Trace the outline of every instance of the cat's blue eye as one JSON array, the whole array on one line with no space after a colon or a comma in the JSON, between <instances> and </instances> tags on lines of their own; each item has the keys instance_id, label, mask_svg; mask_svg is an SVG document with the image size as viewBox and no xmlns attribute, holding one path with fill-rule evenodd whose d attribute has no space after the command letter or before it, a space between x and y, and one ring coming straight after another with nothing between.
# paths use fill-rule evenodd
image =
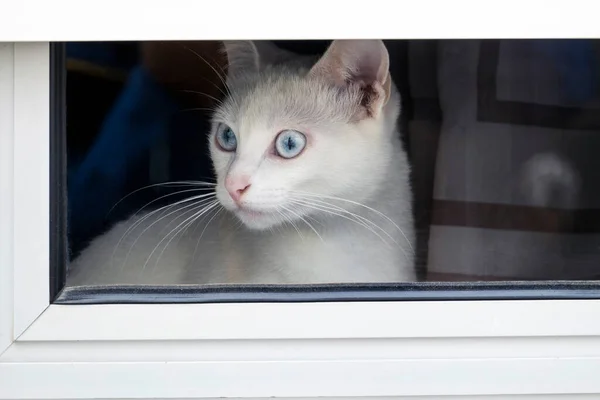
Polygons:
<instances>
[{"instance_id":1,"label":"cat's blue eye","mask_svg":"<svg viewBox=\"0 0 600 400\"><path fill-rule=\"evenodd\" d=\"M216 140L220 148L225 151L232 152L236 150L237 146L237 139L232 129L226 125L222 124L218 129L216 135Z\"/></svg>"},{"instance_id":2,"label":"cat's blue eye","mask_svg":"<svg viewBox=\"0 0 600 400\"><path fill-rule=\"evenodd\" d=\"M305 147L307 141L305 135L300 132L293 130L283 130L277 137L275 141L275 148L277 155L283 158L289 159L295 157L300 154Z\"/></svg>"}]
</instances>

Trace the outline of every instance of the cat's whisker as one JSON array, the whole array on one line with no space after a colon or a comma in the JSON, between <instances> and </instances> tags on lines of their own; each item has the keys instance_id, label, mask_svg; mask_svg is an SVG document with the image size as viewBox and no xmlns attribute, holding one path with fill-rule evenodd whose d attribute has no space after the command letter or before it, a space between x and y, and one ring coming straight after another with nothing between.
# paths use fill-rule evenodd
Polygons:
<instances>
[{"instance_id":1,"label":"cat's whisker","mask_svg":"<svg viewBox=\"0 0 600 400\"><path fill-rule=\"evenodd\" d=\"M296 194L311 197L315 197L321 199L328 199L336 201L340 201L352 204L357 206L362 207L380 216L390 222L402 235L406 241L412 253L414 254L414 248L412 244L402 229L390 218L381 212L368 206L358 202L334 196L323 195L314 193L304 192L295 191Z\"/></svg>"},{"instance_id":2,"label":"cat's whisker","mask_svg":"<svg viewBox=\"0 0 600 400\"><path fill-rule=\"evenodd\" d=\"M195 227L193 232L192 233L194 236L201 225L199 223L198 226ZM203 216L201 221L198 222L201 222L203 221L210 216L210 214ZM220 201L216 200L215 202L219 204L219 208L223 208ZM200 238L204 234L204 230L201 231ZM214 209L213 210L214 212ZM210 223L210 220L209 221Z\"/></svg>"},{"instance_id":3,"label":"cat's whisker","mask_svg":"<svg viewBox=\"0 0 600 400\"><path fill-rule=\"evenodd\" d=\"M203 235L205 231L208 227L211 222L220 212L223 208L218 200L216 200L213 206L217 206L217 210L215 214L209 219L203 230L198 238L194 251L192 255L192 260L195 260L195 256L197 252L198 247L201 241ZM214 207L211 208L214 210ZM211 213L212 215L212 210Z\"/></svg>"},{"instance_id":4,"label":"cat's whisker","mask_svg":"<svg viewBox=\"0 0 600 400\"><path fill-rule=\"evenodd\" d=\"M292 218L291 218L280 210L278 210L278 211L286 221L290 223L292 227L296 230L302 241L303 239L304 241L304 237L302 234L300 230L294 222ZM290 211L285 208L282 208L282 210L284 210L289 212Z\"/></svg>"},{"instance_id":5,"label":"cat's whisker","mask_svg":"<svg viewBox=\"0 0 600 400\"><path fill-rule=\"evenodd\" d=\"M300 216L298 217L307 225L308 225L311 230L313 230L322 243L325 243L324 239L322 237L314 227L314 226L307 221L304 217Z\"/></svg>"},{"instance_id":6,"label":"cat's whisker","mask_svg":"<svg viewBox=\"0 0 600 400\"><path fill-rule=\"evenodd\" d=\"M128 234L130 230L134 229L147 218L162 210L184 203L191 201L193 201L212 196L216 196L214 192L211 193L194 196L181 200L171 204L166 205L157 209L157 210L151 212L142 218L131 225L126 231L119 242ZM162 196L148 203L141 208L132 215L132 218L136 216L145 208L149 205L157 201L170 196L179 194L189 192L200 190L205 190L203 189L189 189L191 190L180 191L175 193Z\"/></svg>"},{"instance_id":7,"label":"cat's whisker","mask_svg":"<svg viewBox=\"0 0 600 400\"><path fill-rule=\"evenodd\" d=\"M283 209L295 216L305 223L317 236L321 241L322 242L324 243L324 240L314 227L304 218L303 217L292 210L284 206L281 206Z\"/></svg>"},{"instance_id":8,"label":"cat's whisker","mask_svg":"<svg viewBox=\"0 0 600 400\"><path fill-rule=\"evenodd\" d=\"M169 245L174 238L187 227L190 222L189 221L193 222L194 218L197 214L201 208L206 207L206 203L204 205L196 207L181 214L172 219L174 221L169 222L165 228L169 226L172 222L176 221L179 217L184 217L183 221L178 222L177 226L165 235L161 234L164 228L158 236L162 236L162 240L160 240L148 257L142 269L144 271L148 262L149 262L152 257L152 255L160 246L162 242L170 237L170 238L159 254L156 260L152 273L155 271L161 258L163 253ZM191 213L194 214L190 217L185 217Z\"/></svg>"},{"instance_id":9,"label":"cat's whisker","mask_svg":"<svg viewBox=\"0 0 600 400\"><path fill-rule=\"evenodd\" d=\"M180 207L175 210L168 213L162 216L154 221L139 234L130 247L127 253L124 261L123 268L127 263L128 258L131 252L137 243L144 234L156 224L165 218L176 213L188 208L197 207L201 207L207 203L204 203L211 200L211 197L206 199L202 199L194 203L188 204ZM189 198L168 206L162 207L164 208L168 207L171 208L187 201L187 202L197 200L193 198ZM139 225L139 223L136 223L133 229ZM190 211L189 209L186 213ZM212 195L216 196L215 194Z\"/></svg>"},{"instance_id":10,"label":"cat's whisker","mask_svg":"<svg viewBox=\"0 0 600 400\"><path fill-rule=\"evenodd\" d=\"M313 204L317 203L319 205L325 208L332 209L336 211L342 212L351 216L356 219L361 221L379 230L387 236L391 240L397 245L400 246L400 244L384 229L374 222L367 218L336 205L320 200L311 199L310 198L311 202L307 202L305 198L303 201Z\"/></svg>"},{"instance_id":11,"label":"cat's whisker","mask_svg":"<svg viewBox=\"0 0 600 400\"><path fill-rule=\"evenodd\" d=\"M306 215L305 217L310 220L316 224L321 225L319 226L324 226L323 222L320 221L313 217L309 215Z\"/></svg>"},{"instance_id":12,"label":"cat's whisker","mask_svg":"<svg viewBox=\"0 0 600 400\"><path fill-rule=\"evenodd\" d=\"M119 240L114 248L111 258L111 263L112 263L117 250L118 250L121 243L128 235L131 232L141 224L149 218L162 211L166 211L181 204L191 201L198 200L207 196L208 195L201 195L199 196L193 196L174 203L163 206L157 209L152 211L145 215L141 218L130 225L126 230ZM161 217L157 220L159 221L164 217ZM187 206L181 208L187 208Z\"/></svg>"},{"instance_id":13,"label":"cat's whisker","mask_svg":"<svg viewBox=\"0 0 600 400\"><path fill-rule=\"evenodd\" d=\"M210 218L204 228L199 237L199 241L202 238L205 232L209 225L212 221L223 209L223 207L219 204L221 203L217 201L216 206L219 206L215 209L217 210L213 217Z\"/></svg>"},{"instance_id":14,"label":"cat's whisker","mask_svg":"<svg viewBox=\"0 0 600 400\"><path fill-rule=\"evenodd\" d=\"M208 58L213 62L215 67L218 68L221 73L221 75L220 75L224 80L227 75L226 71L222 68L220 64L213 58L207 55ZM226 82L222 82L225 84L226 84Z\"/></svg>"},{"instance_id":15,"label":"cat's whisker","mask_svg":"<svg viewBox=\"0 0 600 400\"><path fill-rule=\"evenodd\" d=\"M166 244L157 258L155 266L156 267L161 258L163 253L168 247L172 241L178 235L182 238L189 227L193 224L200 218L205 216L209 210L211 210L216 203L218 203L218 200L215 200L209 204L205 204L202 210L197 212L190 218L188 218L188 222L183 222L185 225L181 227L178 231L173 234L171 238ZM166 235L169 236L169 234Z\"/></svg>"},{"instance_id":16,"label":"cat's whisker","mask_svg":"<svg viewBox=\"0 0 600 400\"><path fill-rule=\"evenodd\" d=\"M156 202L162 199L172 196L188 192L207 190L213 190L212 184L206 182L196 181L177 181L173 182L169 182L149 185L139 189L129 194L132 194L140 190L151 187L177 185L186 185L184 186L193 185L210 185L212 186L207 188L205 187L185 190L161 196L147 203L133 214L132 217L137 216L143 209ZM208 194L190 197L174 203L159 208L149 213L129 226L116 245L111 258L113 260L116 252L119 248L120 244L128 234L148 218L161 211L177 206L177 205L215 195L214 192ZM118 205L118 203L125 199L128 195L127 195L111 208L111 210Z\"/></svg>"},{"instance_id":17,"label":"cat's whisker","mask_svg":"<svg viewBox=\"0 0 600 400\"><path fill-rule=\"evenodd\" d=\"M214 113L215 111L215 109L209 108L199 107L195 107L193 108L188 108L179 110L178 112L182 112L199 111L205 111L210 113Z\"/></svg>"},{"instance_id":18,"label":"cat's whisker","mask_svg":"<svg viewBox=\"0 0 600 400\"><path fill-rule=\"evenodd\" d=\"M288 225L289 223L289 221L285 214L280 210L278 209L276 210L275 210L283 219L283 225L284 227ZM270 228L272 228L271 226ZM291 227L291 224L290 225ZM272 230L271 231L272 233Z\"/></svg>"},{"instance_id":19,"label":"cat's whisker","mask_svg":"<svg viewBox=\"0 0 600 400\"><path fill-rule=\"evenodd\" d=\"M179 236L179 240L178 238L177 244L179 244L181 240L186 234L191 226L198 221L198 217L189 222L186 226L182 228L181 234ZM168 247L168 244L167 245Z\"/></svg>"},{"instance_id":20,"label":"cat's whisker","mask_svg":"<svg viewBox=\"0 0 600 400\"><path fill-rule=\"evenodd\" d=\"M180 216L188 213L193 211L193 210L206 205L214 201L216 194L212 193L212 196L206 197L207 198L198 199L192 203L183 207L182 207L160 218L162 219L178 211L183 210L187 208L191 208L191 210L186 211L182 214ZM161 233L171 225L179 216L176 216L171 222L169 222L162 228ZM160 219L156 221L157 223Z\"/></svg>"},{"instance_id":21,"label":"cat's whisker","mask_svg":"<svg viewBox=\"0 0 600 400\"><path fill-rule=\"evenodd\" d=\"M123 197L116 203L111 208L108 213L108 214L123 201L130 196L142 190L148 189L150 188L164 186L168 187L189 186L202 186L215 187L216 183L207 182L201 181L169 181L171 182L166 182L151 184L137 189L129 193Z\"/></svg>"},{"instance_id":22,"label":"cat's whisker","mask_svg":"<svg viewBox=\"0 0 600 400\"><path fill-rule=\"evenodd\" d=\"M320 210L326 212L332 212L331 209L348 214L351 218L346 217L343 215L335 214L354 222L355 222L364 227L373 233L387 245L390 245L383 237L376 232L373 228L377 228L387 236L400 250L406 259L410 261L410 259L405 250L387 231L369 219L349 211L341 207L322 201L313 199L312 203L301 199L295 199L295 201L302 205L310 207L320 207ZM321 204L315 204L315 202L319 202Z\"/></svg>"},{"instance_id":23,"label":"cat's whisker","mask_svg":"<svg viewBox=\"0 0 600 400\"><path fill-rule=\"evenodd\" d=\"M188 208L193 208L190 210L185 211L181 214L178 214L173 217L173 220L175 220L183 215L187 214L196 210L206 204L207 199L191 204L180 207L172 211L165 215L160 216L159 218L154 221L151 225L147 227L138 235L129 248L127 252L121 269L123 269L127 263L128 258L135 247L137 243L149 229L157 223L174 214L182 211ZM172 208L172 206L168 206L168 209ZM115 251L118 249L116 246ZM170 225L171 221L167 226Z\"/></svg>"},{"instance_id":24,"label":"cat's whisker","mask_svg":"<svg viewBox=\"0 0 600 400\"><path fill-rule=\"evenodd\" d=\"M281 224L277 224L271 227L270 228L270 232L274 232L276 229L277 233L282 234L284 232L283 227L285 225Z\"/></svg>"},{"instance_id":25,"label":"cat's whisker","mask_svg":"<svg viewBox=\"0 0 600 400\"><path fill-rule=\"evenodd\" d=\"M230 89L226 82L225 78L215 69L211 63L210 63L196 51L187 46L183 45L183 46L195 55L201 60L209 66L217 76L222 84L223 84L225 88L228 93L223 93L221 89L219 88L223 95L231 94Z\"/></svg>"},{"instance_id":26,"label":"cat's whisker","mask_svg":"<svg viewBox=\"0 0 600 400\"><path fill-rule=\"evenodd\" d=\"M194 227L192 231L192 235L196 235L196 233L198 229L201 225L200 226L200 222L204 221L208 215L207 214L203 214L202 216L192 222L197 223L195 222L199 223ZM216 200L213 200L214 203L218 203L220 201Z\"/></svg>"},{"instance_id":27,"label":"cat's whisker","mask_svg":"<svg viewBox=\"0 0 600 400\"><path fill-rule=\"evenodd\" d=\"M219 105L223 104L222 103L222 100L215 97L206 93L192 90L181 90L181 92L195 94L202 95L207 97L213 100Z\"/></svg>"},{"instance_id":28,"label":"cat's whisker","mask_svg":"<svg viewBox=\"0 0 600 400\"><path fill-rule=\"evenodd\" d=\"M193 208L192 210L189 210L176 217L170 222L164 228L159 235L160 236L164 230L180 217L184 217L189 214L194 213L193 218L183 226L181 228L178 232L176 232L165 246L157 259L157 264L162 254L169 245L174 238L179 234L179 239L177 243L179 243L181 239L192 224L201 216L197 216L198 210L203 207L210 205L210 201L209 203L203 203L203 204Z\"/></svg>"},{"instance_id":29,"label":"cat's whisker","mask_svg":"<svg viewBox=\"0 0 600 400\"><path fill-rule=\"evenodd\" d=\"M375 231L374 232L373 228L363 221L357 219L355 214L351 213L344 209L338 209L330 207L300 199L294 199L291 201L297 205L326 213L343 218L359 225L369 230L378 236L384 243L388 244L388 242Z\"/></svg>"},{"instance_id":30,"label":"cat's whisker","mask_svg":"<svg viewBox=\"0 0 600 400\"><path fill-rule=\"evenodd\" d=\"M357 219L355 219L353 213L349 216L333 211L329 208L318 205L313 203L305 202L301 200L293 200L296 204L310 208L319 211L327 213L346 219L363 227L371 232L379 238L382 242L388 246L391 246L386 240L369 225Z\"/></svg>"},{"instance_id":31,"label":"cat's whisker","mask_svg":"<svg viewBox=\"0 0 600 400\"><path fill-rule=\"evenodd\" d=\"M190 212L194 212L194 209L196 209L202 206L204 206L210 203L215 201L213 195L212 197L204 199L204 200L194 203L195 208L191 210L186 211L179 216L178 216L174 218L163 227L159 233L160 236L165 230L171 229L169 227L181 216L183 216L190 213Z\"/></svg>"},{"instance_id":32,"label":"cat's whisker","mask_svg":"<svg viewBox=\"0 0 600 400\"><path fill-rule=\"evenodd\" d=\"M199 211L190 217L187 217L184 221L179 224L160 240L154 248L148 257L141 270L144 271L148 263L156 251L159 247L166 239L170 237L172 233L178 230L184 224L190 220L194 218L199 214L203 213L213 208L215 205L214 203L210 203L213 205L204 205L201 211ZM160 255L157 260L157 264L160 258L160 257L166 248L166 245ZM172 237L174 237L178 234L176 234ZM168 247L168 242L167 245Z\"/></svg>"},{"instance_id":33,"label":"cat's whisker","mask_svg":"<svg viewBox=\"0 0 600 400\"><path fill-rule=\"evenodd\" d=\"M182 200L183 202L202 198L210 196L214 194L213 188L196 188L194 189L188 189L179 191L161 196L147 203L135 212L132 216L137 216L137 214L150 205L163 199L185 193L195 192L202 191L211 191L211 193L195 196L191 198L186 199Z\"/></svg>"},{"instance_id":34,"label":"cat's whisker","mask_svg":"<svg viewBox=\"0 0 600 400\"><path fill-rule=\"evenodd\" d=\"M241 227L243 226L243 222L240 220L236 218L235 220L235 224L234 229L232 233L234 233L238 232Z\"/></svg>"}]
</instances>

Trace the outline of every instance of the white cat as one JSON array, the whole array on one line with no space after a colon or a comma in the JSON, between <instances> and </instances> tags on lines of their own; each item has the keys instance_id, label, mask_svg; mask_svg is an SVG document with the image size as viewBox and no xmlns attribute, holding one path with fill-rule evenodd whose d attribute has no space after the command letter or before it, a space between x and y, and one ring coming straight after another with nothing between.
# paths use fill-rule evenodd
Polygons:
<instances>
[{"instance_id":1,"label":"white cat","mask_svg":"<svg viewBox=\"0 0 600 400\"><path fill-rule=\"evenodd\" d=\"M189 199L144 215L135 215L98 238L71 264L67 285L221 283L327 283L412 281L416 279L414 267L414 232L407 157L400 140L397 124L400 108L399 93L390 79L388 50L380 40L333 41L324 55L315 63L268 46L264 43L245 41L224 43L230 65L227 74L227 96L215 112L209 137L212 161L217 177L216 185L188 182Z\"/></svg>"}]
</instances>

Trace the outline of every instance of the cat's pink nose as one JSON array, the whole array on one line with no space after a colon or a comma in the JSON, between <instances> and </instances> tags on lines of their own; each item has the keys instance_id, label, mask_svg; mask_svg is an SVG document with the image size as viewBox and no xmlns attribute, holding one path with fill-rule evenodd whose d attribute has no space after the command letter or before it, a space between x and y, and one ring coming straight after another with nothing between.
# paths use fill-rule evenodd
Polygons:
<instances>
[{"instance_id":1,"label":"cat's pink nose","mask_svg":"<svg viewBox=\"0 0 600 400\"><path fill-rule=\"evenodd\" d=\"M245 176L239 177L229 177L226 179L225 186L232 199L237 203L240 202L243 195L250 187L249 177Z\"/></svg>"}]
</instances>

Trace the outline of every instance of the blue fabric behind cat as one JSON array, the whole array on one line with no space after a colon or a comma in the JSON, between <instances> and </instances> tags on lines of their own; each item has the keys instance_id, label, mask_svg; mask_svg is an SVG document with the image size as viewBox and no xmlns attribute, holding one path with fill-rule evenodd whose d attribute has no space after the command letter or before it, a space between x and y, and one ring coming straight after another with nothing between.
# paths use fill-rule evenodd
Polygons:
<instances>
[{"instance_id":1,"label":"blue fabric behind cat","mask_svg":"<svg viewBox=\"0 0 600 400\"><path fill-rule=\"evenodd\" d=\"M169 132L169 121L178 108L174 100L157 84L142 67L138 66L133 69L124 90L106 119L95 143L80 165L72 167L68 177L69 217L69 234L76 242L88 240L105 228L107 223L120 217L117 211L108 221L106 218L109 211L125 194L140 187L139 183L147 183L147 171L139 168L154 143Z\"/></svg>"},{"instance_id":2,"label":"blue fabric behind cat","mask_svg":"<svg viewBox=\"0 0 600 400\"><path fill-rule=\"evenodd\" d=\"M97 66L101 68L105 67L126 72L135 66L139 55L137 51L137 47L135 43L121 42L70 42L66 44L66 55L69 60L81 60Z\"/></svg>"},{"instance_id":3,"label":"blue fabric behind cat","mask_svg":"<svg viewBox=\"0 0 600 400\"><path fill-rule=\"evenodd\" d=\"M538 48L549 57L554 67L560 72L562 81L562 86L565 92L566 98L576 104L582 104L591 100L597 96L598 86L598 62L594 48L593 40L541 40L535 42Z\"/></svg>"}]
</instances>

